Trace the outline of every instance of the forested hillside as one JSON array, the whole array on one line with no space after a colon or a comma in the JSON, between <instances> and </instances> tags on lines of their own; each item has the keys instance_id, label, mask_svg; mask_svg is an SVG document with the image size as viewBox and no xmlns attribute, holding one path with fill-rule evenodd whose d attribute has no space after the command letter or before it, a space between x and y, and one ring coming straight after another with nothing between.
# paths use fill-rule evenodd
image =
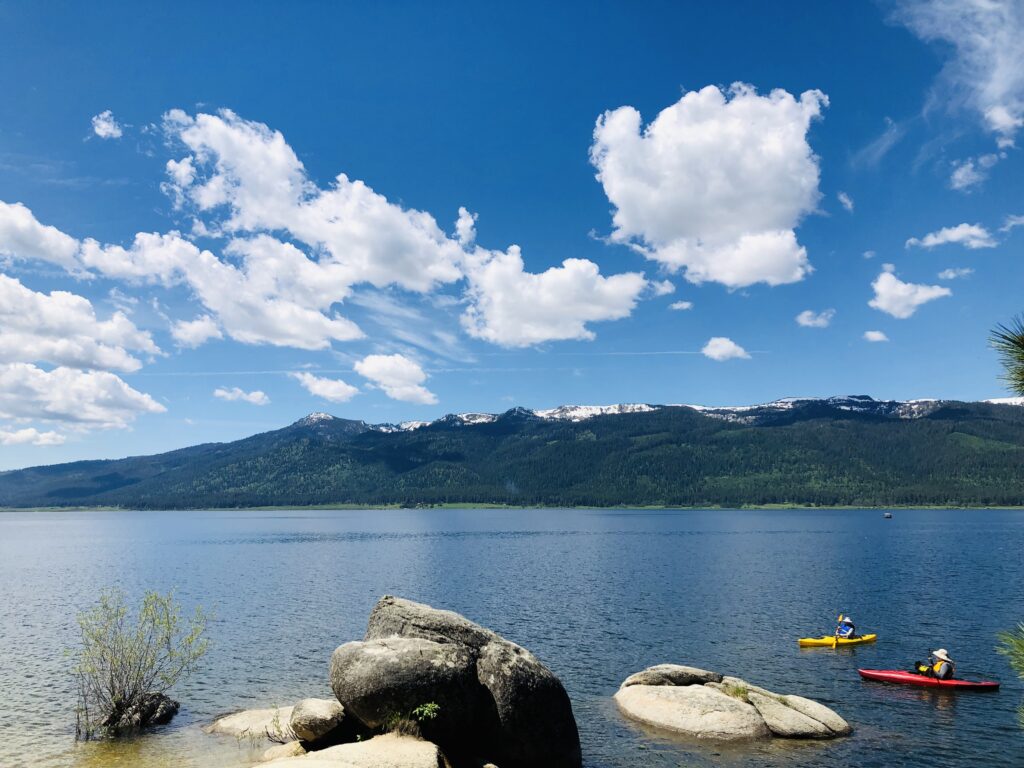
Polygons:
<instances>
[{"instance_id":1,"label":"forested hillside","mask_svg":"<svg viewBox=\"0 0 1024 768\"><path fill-rule=\"evenodd\" d=\"M0 506L113 505L134 508L188 508L351 503L431 504L449 502L566 505L759 505L777 503L828 505L1024 505L1024 407L981 403L938 402L914 417L893 415L897 408L848 409L826 401L807 401L785 409L727 417L686 407L667 407L568 421L517 409L477 424L452 416L415 429L384 428L330 417L305 419L289 427L233 443L204 445L155 456L41 467L0 474Z\"/></svg>"}]
</instances>

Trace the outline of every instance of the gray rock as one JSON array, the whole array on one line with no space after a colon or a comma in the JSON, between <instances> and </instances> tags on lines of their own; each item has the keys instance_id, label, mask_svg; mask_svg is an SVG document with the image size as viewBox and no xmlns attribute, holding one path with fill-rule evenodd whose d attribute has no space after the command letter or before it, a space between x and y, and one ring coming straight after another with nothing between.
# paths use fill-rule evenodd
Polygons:
<instances>
[{"instance_id":1,"label":"gray rock","mask_svg":"<svg viewBox=\"0 0 1024 768\"><path fill-rule=\"evenodd\" d=\"M221 717L202 729L209 733L256 739L271 737L277 740L287 740L291 737L289 725L293 707L246 710Z\"/></svg>"},{"instance_id":2,"label":"gray rock","mask_svg":"<svg viewBox=\"0 0 1024 768\"><path fill-rule=\"evenodd\" d=\"M260 764L259 768L270 766L274 768L446 768L447 760L436 744L411 737L387 734L361 742L339 745L297 757L287 757Z\"/></svg>"},{"instance_id":3,"label":"gray rock","mask_svg":"<svg viewBox=\"0 0 1024 768\"><path fill-rule=\"evenodd\" d=\"M491 641L500 639L499 635L479 625L452 611L440 610L427 605L387 595L380 599L371 613L364 641L392 637L420 638L440 643L458 643L477 650Z\"/></svg>"},{"instance_id":4,"label":"gray rock","mask_svg":"<svg viewBox=\"0 0 1024 768\"><path fill-rule=\"evenodd\" d=\"M497 721L492 737L490 754L502 768L540 765L570 767L581 766L582 760L578 731L568 695L557 677L530 652L510 642L499 638L483 646L477 664L477 677L492 699Z\"/></svg>"},{"instance_id":5,"label":"gray rock","mask_svg":"<svg viewBox=\"0 0 1024 768\"><path fill-rule=\"evenodd\" d=\"M443 744L464 742L468 736L480 733L480 717L486 710L487 700L476 676L475 657L465 646L416 638L393 637L362 642L351 642L336 648L331 660L330 677L333 691L346 712L371 728L381 728L393 717L405 717L420 705L433 702L439 705L439 715L429 723L431 736Z\"/></svg>"},{"instance_id":6,"label":"gray rock","mask_svg":"<svg viewBox=\"0 0 1024 768\"><path fill-rule=\"evenodd\" d=\"M265 762L275 760L280 758L300 756L306 754L306 750L300 741L291 741L283 744L278 744L267 749L263 754L261 760Z\"/></svg>"},{"instance_id":7,"label":"gray rock","mask_svg":"<svg viewBox=\"0 0 1024 768\"><path fill-rule=\"evenodd\" d=\"M786 738L817 739L833 738L836 734L821 722L811 718L788 706L777 698L763 695L757 692L752 691L748 693L748 700L757 710L773 735Z\"/></svg>"},{"instance_id":8,"label":"gray rock","mask_svg":"<svg viewBox=\"0 0 1024 768\"><path fill-rule=\"evenodd\" d=\"M795 695L787 695L782 697L786 704L793 709L823 724L836 734L842 736L848 735L853 731L848 722L828 707L816 701Z\"/></svg>"},{"instance_id":9,"label":"gray rock","mask_svg":"<svg viewBox=\"0 0 1024 768\"><path fill-rule=\"evenodd\" d=\"M770 738L770 733L764 720L753 706L704 685L676 686L632 685L620 688L614 697L620 709L627 717L656 728L699 739L730 741Z\"/></svg>"},{"instance_id":10,"label":"gray rock","mask_svg":"<svg viewBox=\"0 0 1024 768\"><path fill-rule=\"evenodd\" d=\"M693 667L673 664L660 664L631 675L622 683L622 687L634 685L663 685L682 686L711 683L720 683L724 677L717 673Z\"/></svg>"},{"instance_id":11,"label":"gray rock","mask_svg":"<svg viewBox=\"0 0 1024 768\"><path fill-rule=\"evenodd\" d=\"M341 724L344 718L344 707L336 700L330 700L310 698L301 701L294 706L290 719L291 730L298 739L308 742L312 742L322 738Z\"/></svg>"}]
</instances>

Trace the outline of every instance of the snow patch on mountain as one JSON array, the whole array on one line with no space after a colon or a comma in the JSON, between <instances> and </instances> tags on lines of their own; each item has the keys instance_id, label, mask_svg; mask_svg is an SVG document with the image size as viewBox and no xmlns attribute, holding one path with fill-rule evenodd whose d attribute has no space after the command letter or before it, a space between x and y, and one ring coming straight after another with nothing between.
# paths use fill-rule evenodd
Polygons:
<instances>
[{"instance_id":1,"label":"snow patch on mountain","mask_svg":"<svg viewBox=\"0 0 1024 768\"><path fill-rule=\"evenodd\" d=\"M596 416L607 415L648 412L657 410L661 407L640 403L630 403L628 404L598 405L594 406L580 405L564 405L556 408L533 411L534 415L542 419L551 420L566 420L576 422L592 418Z\"/></svg>"}]
</instances>

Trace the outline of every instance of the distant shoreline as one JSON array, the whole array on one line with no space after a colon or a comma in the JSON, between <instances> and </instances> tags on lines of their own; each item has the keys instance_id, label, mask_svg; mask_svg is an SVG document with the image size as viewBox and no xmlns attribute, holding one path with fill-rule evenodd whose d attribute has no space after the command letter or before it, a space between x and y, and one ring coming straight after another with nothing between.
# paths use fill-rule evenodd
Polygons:
<instances>
[{"instance_id":1,"label":"distant shoreline","mask_svg":"<svg viewBox=\"0 0 1024 768\"><path fill-rule=\"evenodd\" d=\"M970 506L958 505L834 505L778 504L729 506L715 505L677 506L671 505L629 505L599 506L581 505L575 506L538 504L534 505L516 505L492 503L451 503L410 506L397 504L344 504L290 505L273 505L238 507L153 508L142 509L126 507L101 506L5 507L0 507L0 513L30 512L133 512L168 511L188 512L225 511L325 511L390 510L425 511L440 509L496 509L517 510L540 509L566 510L709 511L774 511L807 510L837 511L848 510L883 511L914 510L949 510L980 511L993 510L1024 511L1024 505L1005 506L1001 505Z\"/></svg>"}]
</instances>

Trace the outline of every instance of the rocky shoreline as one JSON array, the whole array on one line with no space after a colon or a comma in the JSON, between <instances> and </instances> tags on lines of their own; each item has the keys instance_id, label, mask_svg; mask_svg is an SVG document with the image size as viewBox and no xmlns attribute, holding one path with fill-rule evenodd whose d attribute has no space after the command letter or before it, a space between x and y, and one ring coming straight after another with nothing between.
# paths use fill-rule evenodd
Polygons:
<instances>
[{"instance_id":1,"label":"rocky shoreline","mask_svg":"<svg viewBox=\"0 0 1024 768\"><path fill-rule=\"evenodd\" d=\"M329 680L336 699L304 699L289 707L245 711L223 716L204 728L208 733L226 735L255 745L274 741L258 765L276 768L506 768L582 768L582 756L578 732L569 698L559 679L529 651L458 614L387 595L372 610L364 638L338 646L329 663ZM820 703L798 696L777 694L742 680L694 667L663 663L629 676L613 698L626 718L681 737L719 741L763 740L772 738L827 739L848 735L852 729L844 719Z\"/></svg>"}]
</instances>

